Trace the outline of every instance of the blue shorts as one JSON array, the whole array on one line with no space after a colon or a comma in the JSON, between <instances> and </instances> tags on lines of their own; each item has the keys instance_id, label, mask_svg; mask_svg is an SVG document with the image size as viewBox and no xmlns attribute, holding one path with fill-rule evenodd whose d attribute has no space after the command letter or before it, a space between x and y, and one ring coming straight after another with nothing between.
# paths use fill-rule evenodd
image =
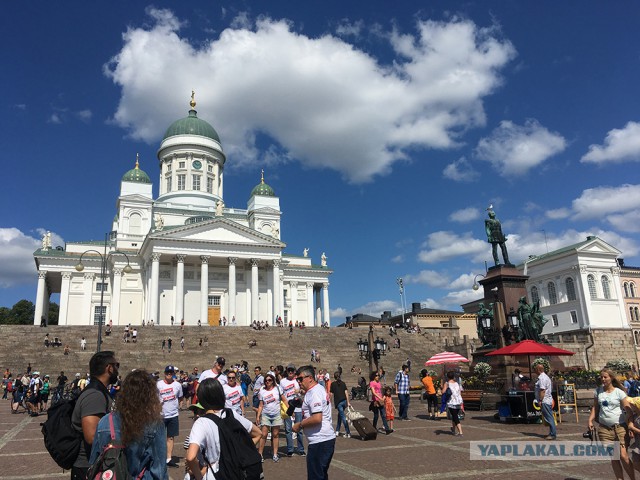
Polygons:
<instances>
[{"instance_id":1,"label":"blue shorts","mask_svg":"<svg viewBox=\"0 0 640 480\"><path fill-rule=\"evenodd\" d=\"M179 418L177 415L176 417L166 418L164 420L165 425L167 434L167 438L177 437L179 434Z\"/></svg>"},{"instance_id":2,"label":"blue shorts","mask_svg":"<svg viewBox=\"0 0 640 480\"><path fill-rule=\"evenodd\" d=\"M256 395L254 395L252 400L252 404L254 408L258 408L259 406L260 401L258 396Z\"/></svg>"}]
</instances>

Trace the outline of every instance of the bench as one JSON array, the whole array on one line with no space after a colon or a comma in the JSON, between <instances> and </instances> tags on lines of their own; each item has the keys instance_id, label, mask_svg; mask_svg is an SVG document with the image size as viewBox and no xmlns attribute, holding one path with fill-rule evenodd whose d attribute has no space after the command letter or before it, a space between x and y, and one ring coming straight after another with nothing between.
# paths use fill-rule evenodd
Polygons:
<instances>
[{"instance_id":1,"label":"bench","mask_svg":"<svg viewBox=\"0 0 640 480\"><path fill-rule=\"evenodd\" d=\"M465 410L468 409L473 409L477 407L478 410L483 410L484 407L483 402L483 390L462 390L461 394L463 401Z\"/></svg>"}]
</instances>

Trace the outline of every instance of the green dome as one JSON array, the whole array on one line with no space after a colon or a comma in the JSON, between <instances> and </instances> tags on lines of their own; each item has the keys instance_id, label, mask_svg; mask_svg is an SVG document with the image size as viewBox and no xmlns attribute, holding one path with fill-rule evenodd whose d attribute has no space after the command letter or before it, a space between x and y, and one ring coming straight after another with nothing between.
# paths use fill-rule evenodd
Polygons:
<instances>
[{"instance_id":1,"label":"green dome","mask_svg":"<svg viewBox=\"0 0 640 480\"><path fill-rule=\"evenodd\" d=\"M220 143L220 139L214 128L207 122L197 117L197 113L192 107L187 117L175 121L167 130L163 138L163 140L176 135L196 135L206 137Z\"/></svg>"},{"instance_id":2,"label":"green dome","mask_svg":"<svg viewBox=\"0 0 640 480\"><path fill-rule=\"evenodd\" d=\"M254 187L251 193L251 196L257 195L264 196L269 196L274 197L276 196L274 190L269 185L264 182L264 171L262 173L261 183Z\"/></svg>"},{"instance_id":3,"label":"green dome","mask_svg":"<svg viewBox=\"0 0 640 480\"><path fill-rule=\"evenodd\" d=\"M135 168L130 170L123 175L122 180L124 182L151 184L152 183L148 175L143 170L139 169L138 162L136 162Z\"/></svg>"}]
</instances>

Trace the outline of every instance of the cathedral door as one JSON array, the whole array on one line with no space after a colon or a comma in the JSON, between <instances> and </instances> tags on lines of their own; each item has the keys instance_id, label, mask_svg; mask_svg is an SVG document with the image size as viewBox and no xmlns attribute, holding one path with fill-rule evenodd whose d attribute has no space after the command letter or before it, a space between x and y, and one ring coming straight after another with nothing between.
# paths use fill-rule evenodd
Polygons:
<instances>
[{"instance_id":1,"label":"cathedral door","mask_svg":"<svg viewBox=\"0 0 640 480\"><path fill-rule=\"evenodd\" d=\"M221 317L220 304L220 295L210 295L208 298L208 322L209 326L219 326Z\"/></svg>"}]
</instances>

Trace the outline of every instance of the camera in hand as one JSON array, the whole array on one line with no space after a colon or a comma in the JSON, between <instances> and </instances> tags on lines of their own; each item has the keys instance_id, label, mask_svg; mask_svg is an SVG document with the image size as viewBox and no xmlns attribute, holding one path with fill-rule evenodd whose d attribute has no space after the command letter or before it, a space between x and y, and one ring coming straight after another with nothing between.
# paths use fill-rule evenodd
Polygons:
<instances>
[{"instance_id":1,"label":"camera in hand","mask_svg":"<svg viewBox=\"0 0 640 480\"><path fill-rule=\"evenodd\" d=\"M302 398L293 398L288 401L289 406L287 410L287 415L292 416L296 408L300 408L301 407L303 402Z\"/></svg>"},{"instance_id":2,"label":"camera in hand","mask_svg":"<svg viewBox=\"0 0 640 480\"><path fill-rule=\"evenodd\" d=\"M593 428L589 428L587 431L582 434L583 438L587 438L591 440L592 442L594 439L594 430Z\"/></svg>"}]
</instances>

